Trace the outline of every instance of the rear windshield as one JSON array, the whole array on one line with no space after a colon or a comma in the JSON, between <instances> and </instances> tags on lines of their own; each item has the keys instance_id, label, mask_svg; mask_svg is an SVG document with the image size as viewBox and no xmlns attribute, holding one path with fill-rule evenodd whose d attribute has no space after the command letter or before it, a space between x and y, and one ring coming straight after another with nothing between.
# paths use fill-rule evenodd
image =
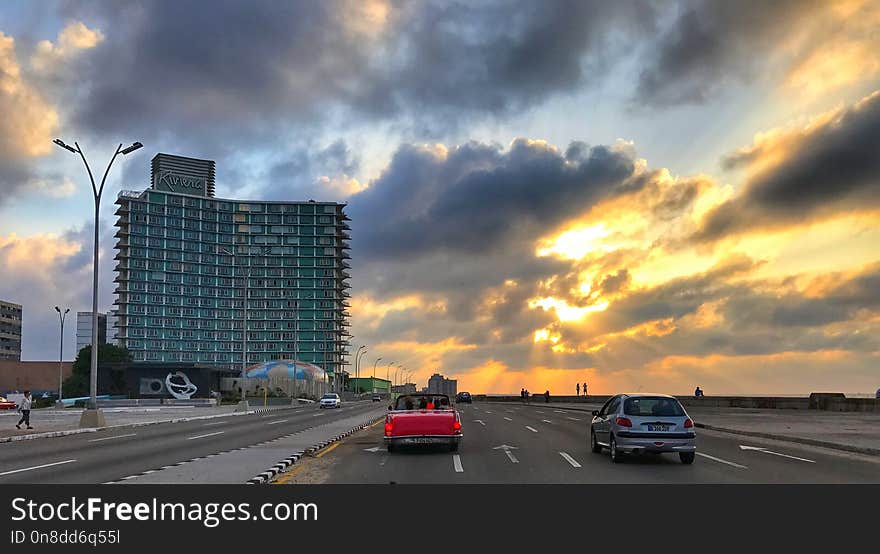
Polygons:
<instances>
[{"instance_id":1,"label":"rear windshield","mask_svg":"<svg viewBox=\"0 0 880 554\"><path fill-rule=\"evenodd\" d=\"M655 416L666 417L685 416L684 410L676 399L663 397L636 397L626 399L624 406L624 414L632 416L641 416L645 417Z\"/></svg>"},{"instance_id":2,"label":"rear windshield","mask_svg":"<svg viewBox=\"0 0 880 554\"><path fill-rule=\"evenodd\" d=\"M398 398L395 404L395 410L434 409L446 409L450 407L448 397L444 396L424 395L406 395Z\"/></svg>"},{"instance_id":3,"label":"rear windshield","mask_svg":"<svg viewBox=\"0 0 880 554\"><path fill-rule=\"evenodd\" d=\"M334 394L325 394L323 397L323 399L336 399L338 395Z\"/></svg>"}]
</instances>

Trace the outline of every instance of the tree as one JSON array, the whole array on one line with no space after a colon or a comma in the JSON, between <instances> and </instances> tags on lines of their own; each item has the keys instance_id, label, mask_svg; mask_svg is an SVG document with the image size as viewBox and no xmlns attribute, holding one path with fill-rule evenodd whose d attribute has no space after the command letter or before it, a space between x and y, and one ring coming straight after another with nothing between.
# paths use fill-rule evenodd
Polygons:
<instances>
[{"instance_id":1,"label":"tree","mask_svg":"<svg viewBox=\"0 0 880 554\"><path fill-rule=\"evenodd\" d=\"M88 396L90 392L91 345L89 345L79 351L73 365L71 376L64 380L63 389L66 398ZM128 350L111 344L100 344L98 353L99 365L130 362L131 356ZM124 389L124 385L121 381L121 376L114 375L112 383L99 383L99 391L106 393L119 392L115 389Z\"/></svg>"}]
</instances>

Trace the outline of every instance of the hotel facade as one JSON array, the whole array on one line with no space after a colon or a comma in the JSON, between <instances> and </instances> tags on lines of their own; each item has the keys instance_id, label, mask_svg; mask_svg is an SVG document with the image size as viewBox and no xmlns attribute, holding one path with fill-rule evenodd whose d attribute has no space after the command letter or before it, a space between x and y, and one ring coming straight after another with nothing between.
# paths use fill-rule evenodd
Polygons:
<instances>
[{"instance_id":1,"label":"hotel facade","mask_svg":"<svg viewBox=\"0 0 880 554\"><path fill-rule=\"evenodd\" d=\"M159 154L152 161L151 187L143 191L121 191L116 202L116 341L130 351L135 362L170 362L193 363L233 370L271 360L297 360L321 366L331 377L343 368L348 342L349 219L344 212L345 204L330 202L291 202L251 201L214 198L214 162Z\"/></svg>"}]
</instances>

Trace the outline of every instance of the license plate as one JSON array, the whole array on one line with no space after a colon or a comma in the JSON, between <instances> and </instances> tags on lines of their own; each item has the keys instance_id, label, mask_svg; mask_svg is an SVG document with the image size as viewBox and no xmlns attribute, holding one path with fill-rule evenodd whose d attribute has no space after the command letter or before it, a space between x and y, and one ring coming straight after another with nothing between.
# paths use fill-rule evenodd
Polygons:
<instances>
[{"instance_id":1,"label":"license plate","mask_svg":"<svg viewBox=\"0 0 880 554\"><path fill-rule=\"evenodd\" d=\"M408 444L431 444L435 441L430 438L418 437L420 438L413 438L405 439L404 442Z\"/></svg>"},{"instance_id":2,"label":"license plate","mask_svg":"<svg viewBox=\"0 0 880 554\"><path fill-rule=\"evenodd\" d=\"M670 427L669 425L647 425L648 431L657 431L664 432L669 431Z\"/></svg>"}]
</instances>

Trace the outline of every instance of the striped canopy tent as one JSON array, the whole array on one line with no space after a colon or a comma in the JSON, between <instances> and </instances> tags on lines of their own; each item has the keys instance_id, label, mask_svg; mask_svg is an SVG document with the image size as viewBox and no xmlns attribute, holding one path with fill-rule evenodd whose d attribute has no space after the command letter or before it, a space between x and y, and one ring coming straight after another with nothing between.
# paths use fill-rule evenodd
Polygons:
<instances>
[{"instance_id":1,"label":"striped canopy tent","mask_svg":"<svg viewBox=\"0 0 880 554\"><path fill-rule=\"evenodd\" d=\"M265 379L274 378L283 378L294 379L294 368L295 368L297 380L302 380L322 382L326 377L325 371L319 366L307 362L288 360L273 360L254 365L247 368L246 373L247 378Z\"/></svg>"}]
</instances>

